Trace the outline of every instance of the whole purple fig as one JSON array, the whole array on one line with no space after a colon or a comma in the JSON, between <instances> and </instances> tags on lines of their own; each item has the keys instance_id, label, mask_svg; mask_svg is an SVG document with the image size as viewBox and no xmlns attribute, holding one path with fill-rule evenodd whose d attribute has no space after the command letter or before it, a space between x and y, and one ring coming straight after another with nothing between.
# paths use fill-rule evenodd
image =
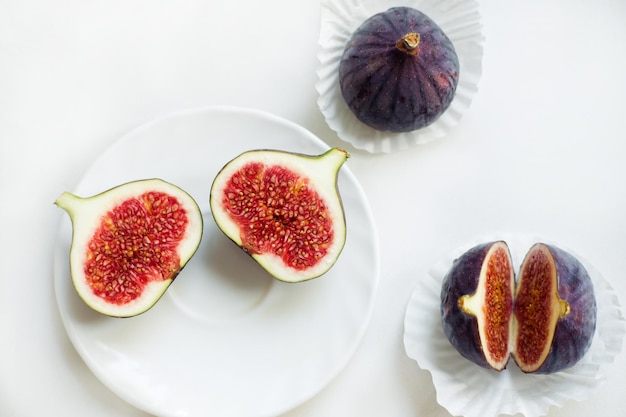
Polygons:
<instances>
[{"instance_id":1,"label":"whole purple fig","mask_svg":"<svg viewBox=\"0 0 626 417\"><path fill-rule=\"evenodd\" d=\"M395 7L370 17L355 31L345 47L339 66L339 77L341 92L349 108L360 121L379 131L409 132L428 126L440 117L450 105L454 97L459 77L459 61L453 44L439 26L421 11L407 7Z\"/></svg>"}]
</instances>

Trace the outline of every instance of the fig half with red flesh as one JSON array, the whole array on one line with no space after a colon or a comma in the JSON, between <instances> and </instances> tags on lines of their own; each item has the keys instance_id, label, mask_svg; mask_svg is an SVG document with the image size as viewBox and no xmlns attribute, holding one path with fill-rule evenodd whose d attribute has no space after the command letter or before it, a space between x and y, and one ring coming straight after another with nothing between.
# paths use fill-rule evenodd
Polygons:
<instances>
[{"instance_id":1,"label":"fig half with red flesh","mask_svg":"<svg viewBox=\"0 0 626 417\"><path fill-rule=\"evenodd\" d=\"M514 344L514 360L523 372L552 373L573 366L582 358L590 346L595 332L597 316L597 306L592 281L587 271L578 259L571 254L553 245L537 243L528 252L521 266L516 291L515 314L517 325Z\"/></svg>"},{"instance_id":2,"label":"fig half with red flesh","mask_svg":"<svg viewBox=\"0 0 626 417\"><path fill-rule=\"evenodd\" d=\"M225 165L215 177L210 194L210 204L212 215L222 232L249 255L262 267L279 281L298 282L309 280L325 274L335 263L343 249L346 237L346 225L344 211L337 184L339 170L350 155L345 151L337 148L332 148L320 155L307 155L276 150L253 150L240 154Z\"/></svg>"},{"instance_id":3,"label":"fig half with red flesh","mask_svg":"<svg viewBox=\"0 0 626 417\"><path fill-rule=\"evenodd\" d=\"M554 373L572 366L584 356L592 341L596 325L597 308L592 281L584 267L577 258L560 248L542 243L534 244L523 259L517 282L507 243L501 241L477 245L455 260L442 285L441 300L441 311L444 332L454 347L466 358L481 366L499 371L505 368L511 356L522 371L528 373Z\"/></svg>"},{"instance_id":4,"label":"fig half with red flesh","mask_svg":"<svg viewBox=\"0 0 626 417\"><path fill-rule=\"evenodd\" d=\"M69 214L72 225L72 239L70 251L70 271L73 284L78 294L89 307L105 315L117 317L132 317L149 310L161 297L196 251L200 243L203 231L203 221L200 209L193 198L179 187L159 179L148 179L126 183L91 197L84 198L65 191L54 203Z\"/></svg>"},{"instance_id":5,"label":"fig half with red flesh","mask_svg":"<svg viewBox=\"0 0 626 417\"><path fill-rule=\"evenodd\" d=\"M455 260L451 269L444 279L441 294L441 309L444 332L454 347L465 357L481 366L501 370L505 368L510 356L510 335L512 331L512 322L514 287L514 269L507 244L502 241L483 243L471 249Z\"/></svg>"}]
</instances>

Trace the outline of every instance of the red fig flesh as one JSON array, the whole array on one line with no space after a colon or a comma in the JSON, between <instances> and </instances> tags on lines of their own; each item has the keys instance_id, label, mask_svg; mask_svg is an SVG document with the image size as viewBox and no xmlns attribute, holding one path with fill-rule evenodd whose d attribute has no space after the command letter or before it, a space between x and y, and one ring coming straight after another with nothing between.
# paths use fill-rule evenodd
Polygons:
<instances>
[{"instance_id":1,"label":"red fig flesh","mask_svg":"<svg viewBox=\"0 0 626 417\"><path fill-rule=\"evenodd\" d=\"M239 155L226 164L216 177L211 187L210 200L211 212L220 230L249 255L270 274L281 281L299 282L319 277L327 272L337 260L345 244L346 227L343 207L337 186L338 172L349 156L348 152L333 147L322 155L305 155L275 150L252 150Z\"/></svg>"},{"instance_id":2,"label":"red fig flesh","mask_svg":"<svg viewBox=\"0 0 626 417\"><path fill-rule=\"evenodd\" d=\"M126 183L86 199L65 191L55 202L70 215L72 223L72 242L70 250L70 270L73 283L78 294L89 307L103 314L116 317L136 316L150 309L161 297L198 248L203 230L203 221L200 210L194 199L179 187L159 179L150 179Z\"/></svg>"},{"instance_id":3,"label":"red fig flesh","mask_svg":"<svg viewBox=\"0 0 626 417\"><path fill-rule=\"evenodd\" d=\"M499 371L505 368L511 355L522 371L529 373L553 373L574 365L583 357L590 345L595 331L597 308L591 279L580 261L566 251L551 245L537 243L529 250L520 268L519 279L515 283L515 274L507 244L502 241L479 244L455 260L442 285L441 300L441 311L444 332L454 347L466 358L481 366Z\"/></svg>"}]
</instances>

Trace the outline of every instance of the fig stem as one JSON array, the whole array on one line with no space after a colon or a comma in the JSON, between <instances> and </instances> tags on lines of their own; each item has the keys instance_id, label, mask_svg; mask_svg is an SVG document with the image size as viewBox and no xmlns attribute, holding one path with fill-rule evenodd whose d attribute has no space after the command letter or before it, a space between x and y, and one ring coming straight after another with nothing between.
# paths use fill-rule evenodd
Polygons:
<instances>
[{"instance_id":1,"label":"fig stem","mask_svg":"<svg viewBox=\"0 0 626 417\"><path fill-rule=\"evenodd\" d=\"M396 46L399 50L405 53L412 55L417 55L419 51L418 47L420 42L420 34L416 32L409 32L396 42Z\"/></svg>"},{"instance_id":2,"label":"fig stem","mask_svg":"<svg viewBox=\"0 0 626 417\"><path fill-rule=\"evenodd\" d=\"M457 302L459 309L465 313L469 314L473 316L476 316L471 306L472 298L471 296L466 294L460 297L459 298Z\"/></svg>"},{"instance_id":3,"label":"fig stem","mask_svg":"<svg viewBox=\"0 0 626 417\"><path fill-rule=\"evenodd\" d=\"M74 212L77 204L78 204L83 200L79 197L69 192L65 192L56 199L54 203L59 207L66 211L66 212L70 213Z\"/></svg>"},{"instance_id":4,"label":"fig stem","mask_svg":"<svg viewBox=\"0 0 626 417\"><path fill-rule=\"evenodd\" d=\"M562 318L563 318L567 316L570 312L570 307L569 303L566 300L560 299L559 298L560 316Z\"/></svg>"},{"instance_id":5,"label":"fig stem","mask_svg":"<svg viewBox=\"0 0 626 417\"><path fill-rule=\"evenodd\" d=\"M329 161L330 165L336 167L340 167L350 156L348 152L342 149L338 148L331 148L322 155L325 160Z\"/></svg>"}]
</instances>

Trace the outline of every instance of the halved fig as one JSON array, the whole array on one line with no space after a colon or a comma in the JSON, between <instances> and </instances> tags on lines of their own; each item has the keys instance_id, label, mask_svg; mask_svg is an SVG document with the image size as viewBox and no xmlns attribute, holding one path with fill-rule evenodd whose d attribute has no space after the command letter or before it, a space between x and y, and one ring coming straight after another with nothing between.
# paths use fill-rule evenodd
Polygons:
<instances>
[{"instance_id":1,"label":"halved fig","mask_svg":"<svg viewBox=\"0 0 626 417\"><path fill-rule=\"evenodd\" d=\"M227 163L215 177L210 194L210 208L216 223L223 233L247 253L270 274L281 281L300 282L321 276L333 266L343 249L346 236L346 226L343 206L337 186L338 172L350 155L345 151L335 147L320 155L314 156L275 150L254 150L243 153Z\"/></svg>"},{"instance_id":2,"label":"halved fig","mask_svg":"<svg viewBox=\"0 0 626 417\"><path fill-rule=\"evenodd\" d=\"M444 279L441 294L441 309L444 332L452 344L463 356L481 366L501 370L505 368L510 356L510 336L512 329L513 298L514 292L514 269L507 243L501 241L483 243L471 249L455 260L451 269Z\"/></svg>"},{"instance_id":3,"label":"halved fig","mask_svg":"<svg viewBox=\"0 0 626 417\"><path fill-rule=\"evenodd\" d=\"M105 315L116 317L132 317L149 310L161 297L198 248L203 232L203 220L199 207L193 198L179 187L159 179L146 179L123 184L88 198L79 197L69 192L64 192L54 203L69 214L72 224L72 241L70 251L70 270L73 284L78 294L89 307Z\"/></svg>"},{"instance_id":4,"label":"halved fig","mask_svg":"<svg viewBox=\"0 0 626 417\"><path fill-rule=\"evenodd\" d=\"M593 285L590 276L579 260L569 253L552 245L537 243L528 252L521 266L516 291L515 314L517 325L514 342L514 360L523 372L552 373L572 366L582 358L590 346L595 332L597 308Z\"/></svg>"},{"instance_id":5,"label":"halved fig","mask_svg":"<svg viewBox=\"0 0 626 417\"><path fill-rule=\"evenodd\" d=\"M441 300L441 311L444 332L452 344L462 355L480 366L500 371L505 368L511 355L521 371L528 373L554 373L572 366L582 358L591 344L596 324L596 304L592 281L582 264L571 254L554 246L541 243L534 244L522 261L517 284L508 246L504 241L498 241L477 245L455 260L442 285Z\"/></svg>"}]
</instances>

